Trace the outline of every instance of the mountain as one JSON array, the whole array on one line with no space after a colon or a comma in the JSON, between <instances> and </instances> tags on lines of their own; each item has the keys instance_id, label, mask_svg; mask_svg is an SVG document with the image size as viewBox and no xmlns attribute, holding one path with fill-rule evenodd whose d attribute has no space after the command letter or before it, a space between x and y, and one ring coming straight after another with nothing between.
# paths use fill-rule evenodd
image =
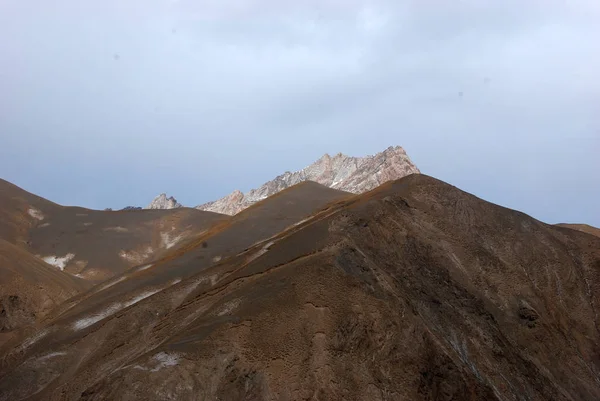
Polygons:
<instances>
[{"instance_id":1,"label":"mountain","mask_svg":"<svg viewBox=\"0 0 600 401\"><path fill-rule=\"evenodd\" d=\"M31 228L41 223L47 214L52 214L62 207L41 197L32 194L7 181L0 179L0 238L13 244L20 246L27 246L28 233Z\"/></svg>"},{"instance_id":2,"label":"mountain","mask_svg":"<svg viewBox=\"0 0 600 401\"><path fill-rule=\"evenodd\" d=\"M600 303L600 238L575 230L545 224L519 212L494 205L426 175L414 174L386 183L369 192L353 195L310 182L294 185L210 227L205 233L166 253L151 266L136 267L69 300L44 317L38 325L10 338L0 348L0 400L111 400L156 399L287 400L312 399L393 400L600 400L600 334L597 308Z\"/></svg>"},{"instance_id":3,"label":"mountain","mask_svg":"<svg viewBox=\"0 0 600 401\"><path fill-rule=\"evenodd\" d=\"M238 190L218 200L197 206L197 209L231 215L235 214L255 203L297 183L305 181L313 181L328 187L357 194L371 190L385 182L397 179L413 173L419 173L418 169L412 162L402 147L396 146L387 149L373 156L362 157L350 157L339 153L333 157L326 154L314 163L300 171L294 172L287 172L264 184L260 187L252 190L245 194Z\"/></svg>"},{"instance_id":4,"label":"mountain","mask_svg":"<svg viewBox=\"0 0 600 401\"><path fill-rule=\"evenodd\" d=\"M58 205L28 192L6 181L0 180L0 238L22 249L45 262L53 268L92 282L99 282L121 273L134 266L146 264L188 241L229 216L187 208L181 208L166 210L142 210L102 211Z\"/></svg>"},{"instance_id":5,"label":"mountain","mask_svg":"<svg viewBox=\"0 0 600 401\"><path fill-rule=\"evenodd\" d=\"M561 223L556 225L559 226L568 228L576 230L600 237L600 229L586 224L573 224Z\"/></svg>"},{"instance_id":6,"label":"mountain","mask_svg":"<svg viewBox=\"0 0 600 401\"><path fill-rule=\"evenodd\" d=\"M70 300L54 310L52 316L57 317L67 310L73 313L93 305L101 305L107 299L125 299L133 293L145 293L150 288L167 287L173 283L185 280L201 271L211 268L227 258L246 253L257 244L269 239L283 230L301 224L313 214L329 208L336 203L352 196L348 193L331 189L313 182L303 182L260 202L232 217L224 220L204 231L192 241L179 248L173 248L161 257L152 262L130 269L99 284L90 291Z\"/></svg>"},{"instance_id":7,"label":"mountain","mask_svg":"<svg viewBox=\"0 0 600 401\"><path fill-rule=\"evenodd\" d=\"M144 209L170 209L179 208L183 206L176 201L175 197L167 197L166 193L162 193L154 198L153 201Z\"/></svg>"},{"instance_id":8,"label":"mountain","mask_svg":"<svg viewBox=\"0 0 600 401\"><path fill-rule=\"evenodd\" d=\"M0 238L0 343L2 343L2 336L18 328L35 323L67 299L91 287L91 285L83 280L56 269L22 249Z\"/></svg>"}]
</instances>

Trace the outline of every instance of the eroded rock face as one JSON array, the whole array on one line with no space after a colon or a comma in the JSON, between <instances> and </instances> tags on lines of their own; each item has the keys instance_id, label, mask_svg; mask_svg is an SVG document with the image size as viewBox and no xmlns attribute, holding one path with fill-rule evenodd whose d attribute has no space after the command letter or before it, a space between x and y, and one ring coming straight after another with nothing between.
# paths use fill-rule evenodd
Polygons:
<instances>
[{"instance_id":1,"label":"eroded rock face","mask_svg":"<svg viewBox=\"0 0 600 401\"><path fill-rule=\"evenodd\" d=\"M275 194L280 191L303 181L313 181L331 188L358 194L369 191L386 182L419 172L418 168L414 165L402 147L396 146L387 149L373 156L361 157L351 157L339 153L334 156L326 154L314 163L302 170L295 172L287 172L264 184L260 187L244 194L237 190L224 198L198 206L197 209L232 215L235 214L257 202Z\"/></svg>"},{"instance_id":2,"label":"eroded rock face","mask_svg":"<svg viewBox=\"0 0 600 401\"><path fill-rule=\"evenodd\" d=\"M182 207L182 205L173 197L168 197L164 192L155 198L145 209L172 209Z\"/></svg>"}]
</instances>

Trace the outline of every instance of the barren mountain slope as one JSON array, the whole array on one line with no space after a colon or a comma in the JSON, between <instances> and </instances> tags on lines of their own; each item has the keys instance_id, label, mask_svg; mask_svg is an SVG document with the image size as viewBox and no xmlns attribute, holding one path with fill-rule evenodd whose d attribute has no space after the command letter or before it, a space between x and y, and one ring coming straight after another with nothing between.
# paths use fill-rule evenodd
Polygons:
<instances>
[{"instance_id":1,"label":"barren mountain slope","mask_svg":"<svg viewBox=\"0 0 600 401\"><path fill-rule=\"evenodd\" d=\"M25 246L30 228L34 226L44 219L46 214L55 212L60 209L60 206L28 192L4 180L0 179L0 238L19 246Z\"/></svg>"},{"instance_id":2,"label":"barren mountain slope","mask_svg":"<svg viewBox=\"0 0 600 401\"><path fill-rule=\"evenodd\" d=\"M40 260L19 247L0 239L0 334L5 334L21 327L33 324L62 302L90 287L85 281L58 270Z\"/></svg>"},{"instance_id":3,"label":"barren mountain slope","mask_svg":"<svg viewBox=\"0 0 600 401\"><path fill-rule=\"evenodd\" d=\"M186 208L171 210L142 210L100 211L76 207L63 207L29 193L5 181L0 181L0 238L17 245L37 256L56 268L91 281L99 281L120 273L133 266L145 263L161 256L168 250L200 234L218 222L228 219L228 216Z\"/></svg>"},{"instance_id":4,"label":"barren mountain slope","mask_svg":"<svg viewBox=\"0 0 600 401\"><path fill-rule=\"evenodd\" d=\"M600 238L547 225L518 212L493 205L429 177L414 174L357 197L338 201L312 217L247 250L166 287L148 287L118 299L107 298L102 308L67 313L26 336L3 347L0 374L0 399L121 400L148 399L224 400L307 399L388 400L465 400L585 400L600 399L600 355L597 306L600 301Z\"/></svg>"},{"instance_id":5,"label":"barren mountain slope","mask_svg":"<svg viewBox=\"0 0 600 401\"><path fill-rule=\"evenodd\" d=\"M169 287L172 283L181 281L231 256L246 252L250 247L275 235L288 227L300 223L310 216L333 202L348 198L352 194L328 188L314 182L304 182L285 190L259 203L228 220L223 221L185 245L171 250L158 260L129 270L98 285L89 291L70 300L54 310L50 317L55 318L66 311L70 314L82 313L94 308L102 309L108 300L116 300L121 303L135 293L143 293L149 289L153 290Z\"/></svg>"},{"instance_id":6,"label":"barren mountain slope","mask_svg":"<svg viewBox=\"0 0 600 401\"><path fill-rule=\"evenodd\" d=\"M401 178L407 175L419 172L418 168L414 165L402 147L396 145L372 156L362 157L350 157L340 153L332 157L326 154L314 163L302 170L295 172L287 172L264 184L260 187L252 190L245 194L237 190L221 199L198 206L198 209L233 215L255 203L291 186L304 181L313 181L329 187L357 194L371 190L385 182Z\"/></svg>"},{"instance_id":7,"label":"barren mountain slope","mask_svg":"<svg viewBox=\"0 0 600 401\"><path fill-rule=\"evenodd\" d=\"M576 230L600 237L600 229L586 224L575 224L559 223L561 224L557 224L557 226L564 227Z\"/></svg>"},{"instance_id":8,"label":"barren mountain slope","mask_svg":"<svg viewBox=\"0 0 600 401\"><path fill-rule=\"evenodd\" d=\"M130 267L146 263L159 258L168 251L201 234L212 226L228 219L228 216L186 208L167 210L97 211L71 207L61 209L44 220L46 224L38 225L31 230L29 244L32 252L66 271L94 281L102 280L123 272Z\"/></svg>"}]
</instances>

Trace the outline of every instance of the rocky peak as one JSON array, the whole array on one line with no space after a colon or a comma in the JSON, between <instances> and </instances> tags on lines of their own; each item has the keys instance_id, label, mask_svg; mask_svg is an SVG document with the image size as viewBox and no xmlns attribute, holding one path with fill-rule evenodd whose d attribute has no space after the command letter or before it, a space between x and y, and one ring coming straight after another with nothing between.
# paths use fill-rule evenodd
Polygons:
<instances>
[{"instance_id":1,"label":"rocky peak","mask_svg":"<svg viewBox=\"0 0 600 401\"><path fill-rule=\"evenodd\" d=\"M216 201L197 206L198 209L232 215L237 213L253 204L295 184L305 181L313 181L332 188L354 193L367 192L388 181L398 179L407 175L420 172L410 159L402 147L398 146L391 146L383 151L372 156L360 157L352 157L339 153L332 157L327 153L312 164L297 172L286 172L261 186L244 194L239 191L235 191L229 195Z\"/></svg>"},{"instance_id":2,"label":"rocky peak","mask_svg":"<svg viewBox=\"0 0 600 401\"><path fill-rule=\"evenodd\" d=\"M166 193L162 193L155 198L145 209L170 209L182 207L182 205L176 201L175 197L167 197Z\"/></svg>"}]
</instances>

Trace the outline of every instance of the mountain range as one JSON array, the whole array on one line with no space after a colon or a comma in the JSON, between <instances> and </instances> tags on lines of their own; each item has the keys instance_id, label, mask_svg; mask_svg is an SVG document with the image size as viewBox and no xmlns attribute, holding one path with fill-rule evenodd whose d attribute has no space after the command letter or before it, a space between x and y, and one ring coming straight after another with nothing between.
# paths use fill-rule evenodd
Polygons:
<instances>
[{"instance_id":1,"label":"mountain range","mask_svg":"<svg viewBox=\"0 0 600 401\"><path fill-rule=\"evenodd\" d=\"M403 148L399 146L394 146L372 156L360 157L351 157L339 153L332 157L327 153L312 164L299 171L293 172L287 172L266 183L246 193L236 190L223 198L197 206L196 209L231 215L236 214L257 202L275 194L282 190L304 181L313 181L328 187L357 194L369 191L388 181L398 179L407 175L420 172L410 159ZM168 197L163 193L156 197L146 208L151 209L169 209L183 207L172 197Z\"/></svg>"},{"instance_id":2,"label":"mountain range","mask_svg":"<svg viewBox=\"0 0 600 401\"><path fill-rule=\"evenodd\" d=\"M284 174L251 192L203 206L228 213L181 207L136 210L102 211L62 206L32 194L0 179L0 401L37 400L328 400L600 400L600 230L584 224L549 225L520 212L495 205L420 172L398 146L371 157L325 156L299 172ZM164 194L156 206L178 204Z\"/></svg>"}]
</instances>

